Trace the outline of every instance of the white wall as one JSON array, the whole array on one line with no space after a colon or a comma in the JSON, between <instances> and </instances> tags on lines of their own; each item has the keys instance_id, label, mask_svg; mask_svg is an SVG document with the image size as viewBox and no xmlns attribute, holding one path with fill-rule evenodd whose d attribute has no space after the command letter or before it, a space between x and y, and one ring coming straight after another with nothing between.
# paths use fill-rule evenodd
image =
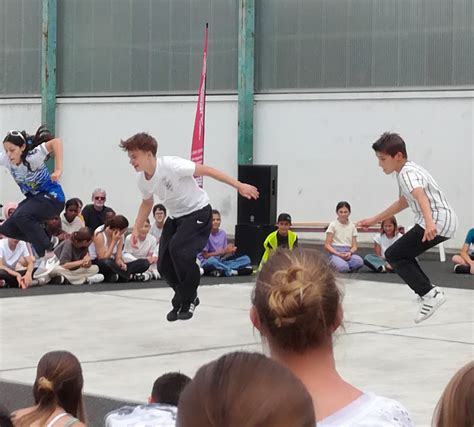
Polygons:
<instances>
[{"instance_id":1,"label":"white wall","mask_svg":"<svg viewBox=\"0 0 474 427\"><path fill-rule=\"evenodd\" d=\"M385 176L378 166L370 144L386 130L399 132L407 142L409 158L427 168L445 191L460 220L460 228L456 238L447 243L447 247L459 247L468 228L474 225L473 141L474 105L474 91L451 92L290 95L262 95L256 97L254 154L256 164L279 164L279 183L278 210L291 213L295 221L331 220L335 217L334 208L338 201L347 200L353 205L353 220L372 215L397 198L397 186L393 177ZM65 159L63 184L67 197L81 197L86 204L94 187L104 187L108 193L108 204L133 221L140 199L136 187L134 173L125 154L118 147L119 140L140 131L146 131L156 136L159 142L159 154L189 157L196 102L196 97L157 97L149 98L62 99L58 101L57 134L65 140ZM206 132L205 163L237 176L237 100L235 96L208 96L206 111ZM38 100L0 100L0 136L10 129L24 128L32 132L40 122L40 106ZM205 179L205 188L209 193L214 207L222 211L225 231L233 233L236 216L237 197L235 191L222 184ZM0 171L0 200L18 199L22 197L6 171ZM412 216L408 212L398 217L405 226L411 224ZM371 237L362 235L362 241Z\"/></svg>"}]
</instances>

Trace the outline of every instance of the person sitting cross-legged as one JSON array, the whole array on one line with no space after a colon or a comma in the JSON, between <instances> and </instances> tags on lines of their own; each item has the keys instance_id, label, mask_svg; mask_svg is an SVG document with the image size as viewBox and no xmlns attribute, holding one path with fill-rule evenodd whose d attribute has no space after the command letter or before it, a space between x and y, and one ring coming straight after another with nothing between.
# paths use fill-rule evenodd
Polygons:
<instances>
[{"instance_id":1,"label":"person sitting cross-legged","mask_svg":"<svg viewBox=\"0 0 474 427\"><path fill-rule=\"evenodd\" d=\"M228 244L225 231L220 229L221 219L220 211L212 210L212 224L211 233L207 243L203 250L198 256L200 262L205 274L216 276L220 276L245 275L252 274L253 270L250 258L246 255L236 256L237 247L233 244Z\"/></svg>"}]
</instances>

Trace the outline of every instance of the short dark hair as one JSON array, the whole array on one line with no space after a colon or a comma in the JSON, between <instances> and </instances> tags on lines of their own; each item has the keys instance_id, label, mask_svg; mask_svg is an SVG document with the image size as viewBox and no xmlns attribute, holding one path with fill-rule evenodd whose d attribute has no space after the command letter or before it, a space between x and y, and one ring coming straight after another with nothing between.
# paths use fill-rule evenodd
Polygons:
<instances>
[{"instance_id":1,"label":"short dark hair","mask_svg":"<svg viewBox=\"0 0 474 427\"><path fill-rule=\"evenodd\" d=\"M212 215L219 215L219 217L221 217L221 213L216 209L212 209Z\"/></svg>"},{"instance_id":2,"label":"short dark hair","mask_svg":"<svg viewBox=\"0 0 474 427\"><path fill-rule=\"evenodd\" d=\"M143 132L142 133L138 133L129 138L125 140L121 140L119 145L123 150L128 152L131 151L138 150L146 152L151 152L155 157L157 152L158 144L155 138L147 133Z\"/></svg>"},{"instance_id":3,"label":"short dark hair","mask_svg":"<svg viewBox=\"0 0 474 427\"><path fill-rule=\"evenodd\" d=\"M116 215L116 216L105 222L105 226L104 230L108 227L111 229L123 230L128 228L129 224L127 218L122 215Z\"/></svg>"},{"instance_id":4,"label":"short dark hair","mask_svg":"<svg viewBox=\"0 0 474 427\"><path fill-rule=\"evenodd\" d=\"M75 198L70 198L72 199L67 200L65 206L65 210L72 206L76 206L76 207L80 208L80 205L81 206L79 202L80 202L79 199Z\"/></svg>"},{"instance_id":5,"label":"short dark hair","mask_svg":"<svg viewBox=\"0 0 474 427\"><path fill-rule=\"evenodd\" d=\"M184 388L191 380L189 377L179 372L170 372L172 373L167 373L157 378L154 382L151 397L153 403L159 403L177 406L180 395Z\"/></svg>"},{"instance_id":6,"label":"short dark hair","mask_svg":"<svg viewBox=\"0 0 474 427\"><path fill-rule=\"evenodd\" d=\"M156 211L159 210L163 211L165 214L165 216L167 212L165 207L164 205L159 203L160 204L156 204L153 208L153 212L152 210L153 215L155 215Z\"/></svg>"},{"instance_id":7,"label":"short dark hair","mask_svg":"<svg viewBox=\"0 0 474 427\"><path fill-rule=\"evenodd\" d=\"M349 203L350 202L344 201L340 201L339 203L338 201L336 208L336 213L339 209L343 208L347 208L351 213L351 207Z\"/></svg>"},{"instance_id":8,"label":"short dark hair","mask_svg":"<svg viewBox=\"0 0 474 427\"><path fill-rule=\"evenodd\" d=\"M387 154L393 157L399 152L402 154L403 158L407 159L407 154L406 145L404 141L400 135L396 133L384 132L379 138L372 146L373 151Z\"/></svg>"}]
</instances>

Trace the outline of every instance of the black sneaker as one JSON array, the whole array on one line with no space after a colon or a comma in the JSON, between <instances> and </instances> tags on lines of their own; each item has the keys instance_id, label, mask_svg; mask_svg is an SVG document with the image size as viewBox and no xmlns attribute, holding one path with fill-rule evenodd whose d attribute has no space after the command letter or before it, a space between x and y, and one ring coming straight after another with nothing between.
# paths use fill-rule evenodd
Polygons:
<instances>
[{"instance_id":1,"label":"black sneaker","mask_svg":"<svg viewBox=\"0 0 474 427\"><path fill-rule=\"evenodd\" d=\"M119 275L116 273L112 274L106 279L108 279L107 282L112 283L117 283L119 280Z\"/></svg>"},{"instance_id":2,"label":"black sneaker","mask_svg":"<svg viewBox=\"0 0 474 427\"><path fill-rule=\"evenodd\" d=\"M197 296L196 298L193 303L192 303L188 305L183 305L180 310L178 314L178 319L183 320L188 320L192 318L194 313L195 308L200 304L200 300Z\"/></svg>"},{"instance_id":3,"label":"black sneaker","mask_svg":"<svg viewBox=\"0 0 474 427\"><path fill-rule=\"evenodd\" d=\"M173 322L177 320L178 320L178 309L174 308L167 314L166 319L168 320L166 321Z\"/></svg>"},{"instance_id":4,"label":"black sneaker","mask_svg":"<svg viewBox=\"0 0 474 427\"><path fill-rule=\"evenodd\" d=\"M470 267L466 265L458 264L454 266L454 272L457 274L470 274Z\"/></svg>"}]
</instances>

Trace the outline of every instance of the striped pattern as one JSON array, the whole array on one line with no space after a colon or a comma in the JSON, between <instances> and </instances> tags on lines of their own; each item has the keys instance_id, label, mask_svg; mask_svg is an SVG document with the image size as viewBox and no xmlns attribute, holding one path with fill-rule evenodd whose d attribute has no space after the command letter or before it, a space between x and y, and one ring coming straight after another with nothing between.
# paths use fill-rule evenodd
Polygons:
<instances>
[{"instance_id":1,"label":"striped pattern","mask_svg":"<svg viewBox=\"0 0 474 427\"><path fill-rule=\"evenodd\" d=\"M453 237L458 225L457 217L454 211L448 202L446 197L430 173L420 166L412 162L408 161L397 175L400 194L407 200L408 204L415 215L415 222L425 229L425 223L420 206L411 193L415 188L422 187L430 203L431 214L437 229L438 235L449 238Z\"/></svg>"}]
</instances>

